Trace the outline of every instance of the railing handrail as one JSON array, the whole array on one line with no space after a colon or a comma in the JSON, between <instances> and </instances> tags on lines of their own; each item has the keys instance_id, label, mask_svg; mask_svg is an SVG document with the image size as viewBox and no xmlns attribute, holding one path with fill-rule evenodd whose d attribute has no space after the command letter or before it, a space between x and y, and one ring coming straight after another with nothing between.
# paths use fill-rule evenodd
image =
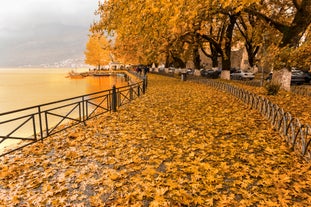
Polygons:
<instances>
[{"instance_id":1,"label":"railing handrail","mask_svg":"<svg viewBox=\"0 0 311 207\"><path fill-rule=\"evenodd\" d=\"M64 120L74 122L70 124L67 123L65 129L86 121L94 117L107 112L113 111L113 112L117 111L117 108L140 96L140 94L144 94L147 86L147 76L138 76L135 74L131 74L137 76L139 81L128 85L116 88L115 86L111 89L90 93L60 100L23 108L2 113L0 115L4 120L0 121L0 126L15 122L15 125L10 127L14 129L8 129L9 133L2 134L0 130L0 145L6 140L15 139L31 141L31 143L27 143L11 150L10 149L4 153L0 152L0 157L22 148L38 141L46 138L53 134L58 133L64 129L58 130L56 128L63 124ZM23 135L20 136L12 135L26 125L28 122L31 126L30 129L31 133L30 137L26 137ZM54 126L50 124L49 116L57 117L61 119ZM76 113L77 118L70 117L72 113ZM66 110L66 113L62 112L58 112L55 110ZM99 100L99 104L95 102ZM23 123L18 123L19 121Z\"/></svg>"},{"instance_id":2,"label":"railing handrail","mask_svg":"<svg viewBox=\"0 0 311 207\"><path fill-rule=\"evenodd\" d=\"M293 117L290 113L285 111L277 105L272 103L270 100L262 96L260 96L246 90L230 84L212 79L193 79L192 81L201 83L205 83L217 89L221 89L233 95L244 102L257 110L270 121L271 124L279 133L293 149L300 151L300 155L310 162L311 159L311 125L307 124L301 124L299 119ZM291 92L301 95L306 95L311 96L311 90L309 89L293 86L295 87L291 87ZM256 86L260 87L263 85L258 81L238 81L241 83L252 86ZM158 74L164 74L159 72L158 72Z\"/></svg>"},{"instance_id":3,"label":"railing handrail","mask_svg":"<svg viewBox=\"0 0 311 207\"><path fill-rule=\"evenodd\" d=\"M217 89L223 90L235 96L251 107L257 110L270 121L271 124L279 133L292 148L294 150L298 151L302 157L309 161L311 160L311 145L310 147L311 139L311 126L308 124L302 124L298 118L293 117L290 113L285 111L280 107L272 102L268 99L233 85L223 82L209 79L205 79L205 81L200 81L200 83L204 83ZM255 100L257 104L254 104Z\"/></svg>"},{"instance_id":4,"label":"railing handrail","mask_svg":"<svg viewBox=\"0 0 311 207\"><path fill-rule=\"evenodd\" d=\"M90 96L107 92L111 91L113 89L106 89L106 90L94 92L92 93L81 95L69 98L59 100L45 103L32 106L18 109L5 112L0 113L0 117L1 116L5 115L22 111L24 111L40 107L44 107L45 106L54 104L68 101L81 98L84 97ZM120 89L129 87L133 86L132 87L142 83L142 81L126 86L118 87L118 89Z\"/></svg>"}]
</instances>

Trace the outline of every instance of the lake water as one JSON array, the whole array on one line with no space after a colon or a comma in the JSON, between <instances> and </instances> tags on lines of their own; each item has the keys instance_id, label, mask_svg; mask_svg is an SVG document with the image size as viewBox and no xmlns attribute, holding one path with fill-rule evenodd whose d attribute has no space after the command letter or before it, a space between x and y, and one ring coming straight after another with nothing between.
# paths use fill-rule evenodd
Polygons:
<instances>
[{"instance_id":1,"label":"lake water","mask_svg":"<svg viewBox=\"0 0 311 207\"><path fill-rule=\"evenodd\" d=\"M1 113L37 105L68 98L74 97L104 90L111 89L114 84L117 88L128 84L124 79L124 77L116 76L101 76L99 77L91 76L79 79L73 79L66 77L72 69L47 69L43 68L39 69L28 69L0 69L0 113ZM0 144L0 154L4 147L10 146L12 144L10 140L7 140ZM89 69L75 69L74 72L84 72ZM1 131L6 130L0 127L0 133L2 135Z\"/></svg>"},{"instance_id":2,"label":"lake water","mask_svg":"<svg viewBox=\"0 0 311 207\"><path fill-rule=\"evenodd\" d=\"M0 113L22 108L59 100L104 90L111 89L113 85L122 86L127 84L123 77L113 76L103 76L97 77L91 76L80 79L65 78L72 69L26 69L0 69ZM75 69L76 72L81 72L86 71L89 69Z\"/></svg>"}]
</instances>

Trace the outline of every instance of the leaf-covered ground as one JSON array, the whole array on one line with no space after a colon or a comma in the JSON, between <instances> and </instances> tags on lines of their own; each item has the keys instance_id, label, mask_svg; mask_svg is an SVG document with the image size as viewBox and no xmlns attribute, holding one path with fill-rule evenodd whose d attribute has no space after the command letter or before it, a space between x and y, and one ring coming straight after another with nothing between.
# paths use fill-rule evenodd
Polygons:
<instances>
[{"instance_id":1,"label":"leaf-covered ground","mask_svg":"<svg viewBox=\"0 0 311 207\"><path fill-rule=\"evenodd\" d=\"M309 96L304 96L282 90L280 90L278 94L273 96L268 96L267 94L267 90L263 87L255 87L249 86L242 84L238 84L234 83L238 86L256 94L267 98L273 103L284 109L284 111L289 112L293 117L297 118L304 124L309 124L311 127L311 118L310 114L311 108L311 97ZM311 87L306 85L305 85L304 87Z\"/></svg>"},{"instance_id":2,"label":"leaf-covered ground","mask_svg":"<svg viewBox=\"0 0 311 207\"><path fill-rule=\"evenodd\" d=\"M202 206L311 206L311 166L290 150L266 120L257 112L250 109L232 96L203 85L150 74L148 91L145 95L120 109L117 113L109 114L87 122L87 126L81 125L17 152L1 158L0 175L0 206Z\"/></svg>"}]
</instances>

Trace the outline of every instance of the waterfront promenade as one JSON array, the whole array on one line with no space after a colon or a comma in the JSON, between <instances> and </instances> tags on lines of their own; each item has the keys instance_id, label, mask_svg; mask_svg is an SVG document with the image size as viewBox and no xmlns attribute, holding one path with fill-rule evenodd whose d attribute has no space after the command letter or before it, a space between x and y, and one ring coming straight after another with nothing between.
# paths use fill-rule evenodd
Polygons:
<instances>
[{"instance_id":1,"label":"waterfront promenade","mask_svg":"<svg viewBox=\"0 0 311 207\"><path fill-rule=\"evenodd\" d=\"M169 206L311 206L311 177L310 164L303 161L296 153L292 152L279 135L260 114L229 94L204 85L167 77L150 74L148 80L148 88L146 94L124 106L116 113L107 114L75 127L14 153L1 158L0 175L0 206Z\"/></svg>"}]
</instances>

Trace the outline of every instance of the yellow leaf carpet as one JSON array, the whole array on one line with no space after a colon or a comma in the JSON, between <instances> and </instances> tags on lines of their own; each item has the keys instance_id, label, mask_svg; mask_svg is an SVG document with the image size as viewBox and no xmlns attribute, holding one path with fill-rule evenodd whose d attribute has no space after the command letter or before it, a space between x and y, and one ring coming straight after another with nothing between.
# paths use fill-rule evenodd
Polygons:
<instances>
[{"instance_id":1,"label":"yellow leaf carpet","mask_svg":"<svg viewBox=\"0 0 311 207\"><path fill-rule=\"evenodd\" d=\"M109 113L89 121L84 125L77 126L24 149L1 158L0 175L0 206L167 206L311 206L311 177L310 164L304 161L292 151L259 113L249 108L233 96L205 85L150 74L148 88L146 94L119 109L116 113Z\"/></svg>"}]
</instances>

